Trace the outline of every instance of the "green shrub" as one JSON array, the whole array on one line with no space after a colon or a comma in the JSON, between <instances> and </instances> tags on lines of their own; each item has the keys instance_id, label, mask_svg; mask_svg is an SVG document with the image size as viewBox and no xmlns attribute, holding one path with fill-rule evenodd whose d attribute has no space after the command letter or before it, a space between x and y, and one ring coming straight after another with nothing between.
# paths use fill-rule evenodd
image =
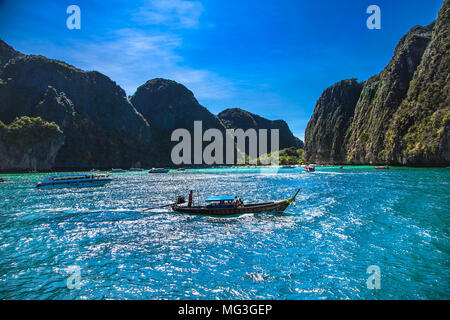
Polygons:
<instances>
[{"instance_id":1,"label":"green shrub","mask_svg":"<svg viewBox=\"0 0 450 320\"><path fill-rule=\"evenodd\" d=\"M7 125L0 121L0 126L3 142L9 146L19 143L23 143L27 146L32 146L53 136L58 133L62 133L58 125L53 122L48 122L39 117L34 118L25 116L23 117L17 118L11 123Z\"/></svg>"}]
</instances>

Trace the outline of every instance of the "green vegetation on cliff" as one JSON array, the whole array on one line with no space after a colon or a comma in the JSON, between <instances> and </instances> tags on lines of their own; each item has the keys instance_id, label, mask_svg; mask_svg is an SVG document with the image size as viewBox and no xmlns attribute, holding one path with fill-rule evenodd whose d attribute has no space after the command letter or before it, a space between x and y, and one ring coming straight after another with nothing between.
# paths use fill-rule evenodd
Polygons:
<instances>
[{"instance_id":1,"label":"green vegetation on cliff","mask_svg":"<svg viewBox=\"0 0 450 320\"><path fill-rule=\"evenodd\" d=\"M406 99L402 103L390 126L386 135L387 139L387 147L385 153L389 160L407 164L412 162L422 164L433 163L439 165L448 165L450 161L450 1L445 1L437 19L430 43L422 58L422 62L418 67L411 82Z\"/></svg>"},{"instance_id":2,"label":"green vegetation on cliff","mask_svg":"<svg viewBox=\"0 0 450 320\"><path fill-rule=\"evenodd\" d=\"M325 90L317 103L305 133L305 154L306 161L322 163L377 164L386 163L400 165L437 166L450 166L450 0L445 0L436 21L425 27L415 26L399 41L391 60L382 72L361 83L344 80ZM356 92L357 85L363 89Z\"/></svg>"},{"instance_id":3,"label":"green vegetation on cliff","mask_svg":"<svg viewBox=\"0 0 450 320\"><path fill-rule=\"evenodd\" d=\"M16 118L12 123L6 125L0 120L0 170L50 170L54 164L56 156L61 148L64 144L65 138L58 125L53 122L48 122L39 117L25 117Z\"/></svg>"},{"instance_id":4,"label":"green vegetation on cliff","mask_svg":"<svg viewBox=\"0 0 450 320\"><path fill-rule=\"evenodd\" d=\"M19 143L23 144L28 147L31 147L47 139L50 139L56 135L62 133L58 125L53 122L48 122L39 117L34 118L25 116L23 117L17 118L7 126L0 120L0 134L2 138L2 142L8 147L9 146L17 145Z\"/></svg>"},{"instance_id":5,"label":"green vegetation on cliff","mask_svg":"<svg viewBox=\"0 0 450 320\"><path fill-rule=\"evenodd\" d=\"M278 156L280 165L298 165L304 163L304 149L296 149L295 147L286 148L281 150L266 154L261 155L257 160L258 164L262 164L266 163L277 156Z\"/></svg>"}]
</instances>

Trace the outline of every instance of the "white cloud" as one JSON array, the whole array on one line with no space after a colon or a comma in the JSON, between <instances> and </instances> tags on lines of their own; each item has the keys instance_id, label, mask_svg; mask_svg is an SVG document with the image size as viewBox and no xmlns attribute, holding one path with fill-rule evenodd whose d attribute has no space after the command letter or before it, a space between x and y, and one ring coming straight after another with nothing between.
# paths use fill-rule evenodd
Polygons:
<instances>
[{"instance_id":1,"label":"white cloud","mask_svg":"<svg viewBox=\"0 0 450 320\"><path fill-rule=\"evenodd\" d=\"M46 51L53 53L48 57L62 60L84 70L96 70L108 76L125 90L128 95L132 95L138 87L148 80L159 77L174 80L187 86L200 101L207 101L216 104L219 100L231 97L235 91L233 86L230 82L211 71L203 69L193 68L185 63L183 56L179 53L182 49L183 42L181 29L198 27L203 8L200 2L183 0L145 0L141 7L131 13L136 26L129 28L122 28L100 36L93 36L83 39L69 41L63 46L57 46L53 43L49 43ZM159 29L160 24L170 27L163 31ZM157 25L154 29L151 25Z\"/></svg>"},{"instance_id":2,"label":"white cloud","mask_svg":"<svg viewBox=\"0 0 450 320\"><path fill-rule=\"evenodd\" d=\"M133 16L134 20L142 24L151 25L164 25L177 28L194 28L198 27L200 17L203 11L203 7L201 3L197 1L175 0L147 0Z\"/></svg>"},{"instance_id":3,"label":"white cloud","mask_svg":"<svg viewBox=\"0 0 450 320\"><path fill-rule=\"evenodd\" d=\"M109 40L99 39L97 41L79 42L70 47L74 48L64 52L63 56L68 57L68 62L84 70L96 70L105 74L118 83L129 95L133 94L138 86L153 78L160 77L174 80L183 84L191 90L198 99L217 100L227 98L233 95L234 88L230 82L211 71L192 68L183 64L183 58L175 52L182 44L181 38L172 34L164 33L148 35L145 31L134 29L122 29L115 32Z\"/></svg>"}]
</instances>

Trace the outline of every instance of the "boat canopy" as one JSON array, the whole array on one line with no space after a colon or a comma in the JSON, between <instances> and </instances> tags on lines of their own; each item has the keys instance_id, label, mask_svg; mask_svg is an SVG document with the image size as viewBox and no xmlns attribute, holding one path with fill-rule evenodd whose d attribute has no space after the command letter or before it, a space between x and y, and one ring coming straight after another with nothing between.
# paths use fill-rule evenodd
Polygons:
<instances>
[{"instance_id":1,"label":"boat canopy","mask_svg":"<svg viewBox=\"0 0 450 320\"><path fill-rule=\"evenodd\" d=\"M47 181L61 181L72 180L89 179L93 179L93 177L99 177L102 175L98 175L94 176L91 174L63 174L59 175L55 175L49 176L44 177L44 180Z\"/></svg>"},{"instance_id":2,"label":"boat canopy","mask_svg":"<svg viewBox=\"0 0 450 320\"><path fill-rule=\"evenodd\" d=\"M46 178L62 178L85 177L90 177L93 175L89 174L58 174L60 175L56 175L46 176Z\"/></svg>"},{"instance_id":3,"label":"boat canopy","mask_svg":"<svg viewBox=\"0 0 450 320\"><path fill-rule=\"evenodd\" d=\"M210 197L206 198L205 202L206 201L207 202L224 201L228 201L233 200L236 198L233 196L217 196L215 197Z\"/></svg>"}]
</instances>

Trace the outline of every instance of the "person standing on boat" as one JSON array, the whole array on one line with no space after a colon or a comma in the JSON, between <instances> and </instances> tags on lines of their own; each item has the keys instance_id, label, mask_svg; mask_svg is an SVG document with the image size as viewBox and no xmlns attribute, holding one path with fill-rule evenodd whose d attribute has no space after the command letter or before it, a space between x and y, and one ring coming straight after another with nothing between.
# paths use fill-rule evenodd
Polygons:
<instances>
[{"instance_id":1,"label":"person standing on boat","mask_svg":"<svg viewBox=\"0 0 450 320\"><path fill-rule=\"evenodd\" d=\"M235 196L233 203L233 204L236 209L239 205L239 200L237 196Z\"/></svg>"},{"instance_id":2,"label":"person standing on boat","mask_svg":"<svg viewBox=\"0 0 450 320\"><path fill-rule=\"evenodd\" d=\"M188 203L188 207L191 207L193 202L193 190L190 190L189 198Z\"/></svg>"}]
</instances>

